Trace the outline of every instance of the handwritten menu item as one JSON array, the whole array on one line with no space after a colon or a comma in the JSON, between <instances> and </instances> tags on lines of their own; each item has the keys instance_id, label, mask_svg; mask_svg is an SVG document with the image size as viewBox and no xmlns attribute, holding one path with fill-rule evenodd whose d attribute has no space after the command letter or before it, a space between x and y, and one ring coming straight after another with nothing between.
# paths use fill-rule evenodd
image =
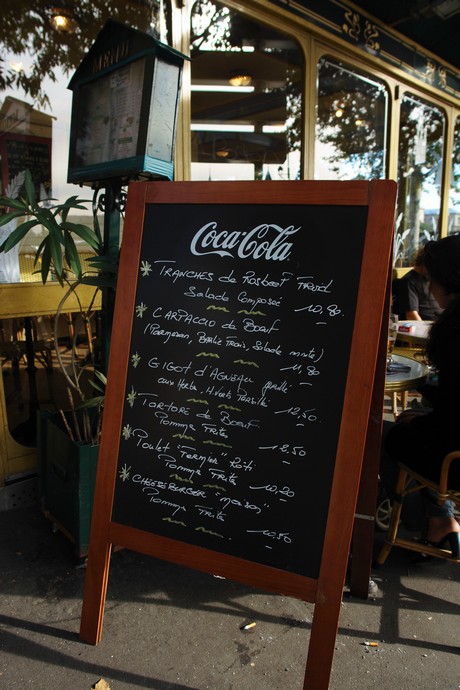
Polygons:
<instances>
[{"instance_id":1,"label":"handwritten menu item","mask_svg":"<svg viewBox=\"0 0 460 690\"><path fill-rule=\"evenodd\" d=\"M379 381L384 380L385 350L381 330L390 264L396 185L391 182L295 182L168 183L133 183L129 189L117 292L80 635L82 639L94 644L100 641L112 544L122 546L179 564L315 603L304 689L327 690L365 447L377 447L373 417L378 417ZM352 566L360 560L358 548Z\"/></svg>"},{"instance_id":2,"label":"handwritten menu item","mask_svg":"<svg viewBox=\"0 0 460 690\"><path fill-rule=\"evenodd\" d=\"M317 578L335 458L355 310L367 212L366 208L266 204L249 208L227 204L148 205L145 215L125 397L113 517L116 522Z\"/></svg>"}]
</instances>

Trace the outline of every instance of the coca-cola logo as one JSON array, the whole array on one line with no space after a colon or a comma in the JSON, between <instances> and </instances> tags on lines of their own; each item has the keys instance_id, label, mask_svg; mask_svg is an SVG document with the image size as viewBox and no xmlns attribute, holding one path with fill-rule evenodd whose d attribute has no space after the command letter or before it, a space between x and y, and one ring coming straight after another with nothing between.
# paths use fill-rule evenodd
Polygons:
<instances>
[{"instance_id":1,"label":"coca-cola logo","mask_svg":"<svg viewBox=\"0 0 460 690\"><path fill-rule=\"evenodd\" d=\"M214 254L244 259L248 258L281 261L285 260L290 256L293 244L287 240L301 228L291 225L285 228L275 224L261 224L248 231L224 230L219 230L217 222L212 221L207 223L198 230L192 239L190 247L192 254L199 256Z\"/></svg>"}]
</instances>

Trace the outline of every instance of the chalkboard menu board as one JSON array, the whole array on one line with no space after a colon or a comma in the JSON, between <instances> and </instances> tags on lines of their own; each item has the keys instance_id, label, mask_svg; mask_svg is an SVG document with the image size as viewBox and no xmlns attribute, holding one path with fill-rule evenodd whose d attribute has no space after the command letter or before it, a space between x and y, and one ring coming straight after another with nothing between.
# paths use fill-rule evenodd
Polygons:
<instances>
[{"instance_id":1,"label":"chalkboard menu board","mask_svg":"<svg viewBox=\"0 0 460 690\"><path fill-rule=\"evenodd\" d=\"M40 198L40 191L45 192L47 196L51 196L51 139L20 135L9 134L0 137L0 151L2 158L2 181L4 188L20 173L26 170L31 172L36 191L37 197Z\"/></svg>"},{"instance_id":2,"label":"chalkboard menu board","mask_svg":"<svg viewBox=\"0 0 460 690\"><path fill-rule=\"evenodd\" d=\"M367 218L366 206L207 204L173 204L147 205L145 212L126 382L113 516L115 522L314 578L318 576L341 420Z\"/></svg>"},{"instance_id":3,"label":"chalkboard menu board","mask_svg":"<svg viewBox=\"0 0 460 690\"><path fill-rule=\"evenodd\" d=\"M133 183L129 189L119 274L80 633L80 638L95 645L101 636L112 544L122 546L179 564L315 603L304 689L327 690L365 448L378 448L387 334L381 324L387 309L396 186L392 181L352 182L267 182L177 182ZM352 557L362 572L368 570L359 553L369 553L368 543ZM374 482L369 465L362 491Z\"/></svg>"}]
</instances>

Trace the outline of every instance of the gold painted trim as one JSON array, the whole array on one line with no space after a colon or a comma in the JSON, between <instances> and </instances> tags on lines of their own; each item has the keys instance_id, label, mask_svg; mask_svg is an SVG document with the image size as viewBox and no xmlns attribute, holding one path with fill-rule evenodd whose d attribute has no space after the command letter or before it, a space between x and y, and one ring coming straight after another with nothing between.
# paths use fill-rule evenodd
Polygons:
<instances>
[{"instance_id":1,"label":"gold painted trim","mask_svg":"<svg viewBox=\"0 0 460 690\"><path fill-rule=\"evenodd\" d=\"M57 283L48 283L44 286L40 283L22 283L14 284L2 283L0 287L0 319L17 318L28 316L35 316L51 314L55 313L61 300L65 294L67 288L63 288ZM95 288L87 285L79 285L76 291L82 305L83 310L88 309L93 299ZM65 312L76 312L81 310L76 294L71 294L65 305ZM99 290L92 306L96 310L101 308L101 294Z\"/></svg>"}]
</instances>

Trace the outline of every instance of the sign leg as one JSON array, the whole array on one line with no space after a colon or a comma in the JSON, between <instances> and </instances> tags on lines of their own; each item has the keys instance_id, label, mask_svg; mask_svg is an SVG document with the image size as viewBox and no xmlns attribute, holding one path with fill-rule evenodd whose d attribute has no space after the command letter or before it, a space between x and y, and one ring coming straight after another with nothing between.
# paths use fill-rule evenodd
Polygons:
<instances>
[{"instance_id":1,"label":"sign leg","mask_svg":"<svg viewBox=\"0 0 460 690\"><path fill-rule=\"evenodd\" d=\"M85 584L83 603L80 627L80 639L94 645L101 641L102 630L111 552L111 543L101 539L91 540Z\"/></svg>"},{"instance_id":2,"label":"sign leg","mask_svg":"<svg viewBox=\"0 0 460 690\"><path fill-rule=\"evenodd\" d=\"M331 582L323 586L319 584L312 625L303 690L328 690L335 644L342 599L342 587L337 582Z\"/></svg>"}]
</instances>

